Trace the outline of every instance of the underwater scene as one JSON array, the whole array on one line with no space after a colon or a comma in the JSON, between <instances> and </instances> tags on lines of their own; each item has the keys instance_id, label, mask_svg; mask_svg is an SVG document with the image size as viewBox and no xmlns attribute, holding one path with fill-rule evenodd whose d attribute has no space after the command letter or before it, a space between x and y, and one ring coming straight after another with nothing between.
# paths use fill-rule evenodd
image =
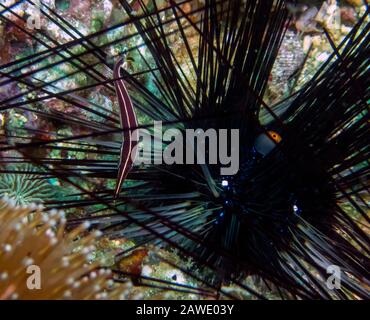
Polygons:
<instances>
[{"instance_id":1,"label":"underwater scene","mask_svg":"<svg viewBox=\"0 0 370 320\"><path fill-rule=\"evenodd\" d=\"M370 78L370 8L367 0L0 0L0 300L370 300L370 128L369 124Z\"/></svg>"}]
</instances>

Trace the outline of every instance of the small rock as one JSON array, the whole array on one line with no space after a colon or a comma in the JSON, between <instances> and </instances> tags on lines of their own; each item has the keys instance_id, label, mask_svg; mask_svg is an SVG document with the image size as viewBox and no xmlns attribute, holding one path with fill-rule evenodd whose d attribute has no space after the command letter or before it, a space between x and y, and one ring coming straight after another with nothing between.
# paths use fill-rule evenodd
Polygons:
<instances>
[{"instance_id":1,"label":"small rock","mask_svg":"<svg viewBox=\"0 0 370 320\"><path fill-rule=\"evenodd\" d=\"M295 23L295 25L296 29L300 32L317 32L318 30L316 21L314 21L315 18L318 13L318 9L315 7L311 7L302 13L298 19Z\"/></svg>"},{"instance_id":2,"label":"small rock","mask_svg":"<svg viewBox=\"0 0 370 320\"><path fill-rule=\"evenodd\" d=\"M341 8L340 11L342 21L347 24L355 24L357 21L357 15L355 9L352 7L347 6Z\"/></svg>"},{"instance_id":3,"label":"small rock","mask_svg":"<svg viewBox=\"0 0 370 320\"><path fill-rule=\"evenodd\" d=\"M358 7L362 5L363 5L363 0L346 0L346 2L353 6L357 6Z\"/></svg>"},{"instance_id":4,"label":"small rock","mask_svg":"<svg viewBox=\"0 0 370 320\"><path fill-rule=\"evenodd\" d=\"M312 45L312 43L313 41L311 36L310 35L306 35L303 40L303 50L306 54L307 53Z\"/></svg>"},{"instance_id":5,"label":"small rock","mask_svg":"<svg viewBox=\"0 0 370 320\"><path fill-rule=\"evenodd\" d=\"M326 59L328 59L330 55L328 53L324 52L320 54L316 57L316 60L320 62L324 62L328 60Z\"/></svg>"}]
</instances>

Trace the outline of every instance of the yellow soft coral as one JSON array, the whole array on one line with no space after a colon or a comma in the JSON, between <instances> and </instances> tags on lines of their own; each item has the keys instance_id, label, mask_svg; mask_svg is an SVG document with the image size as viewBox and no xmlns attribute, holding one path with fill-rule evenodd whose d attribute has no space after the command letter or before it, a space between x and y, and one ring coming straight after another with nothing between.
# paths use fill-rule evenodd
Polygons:
<instances>
[{"instance_id":1,"label":"yellow soft coral","mask_svg":"<svg viewBox=\"0 0 370 320\"><path fill-rule=\"evenodd\" d=\"M0 299L109 299L124 298L127 286L118 286L111 280L110 270L100 269L98 263L89 263L88 254L95 249L93 243L100 234L96 232L81 236L86 233L87 224L82 225L69 233L65 235L65 219L63 213L53 210L45 213L40 206L28 206L16 207L11 200L0 200ZM38 270L39 285L34 278Z\"/></svg>"}]
</instances>

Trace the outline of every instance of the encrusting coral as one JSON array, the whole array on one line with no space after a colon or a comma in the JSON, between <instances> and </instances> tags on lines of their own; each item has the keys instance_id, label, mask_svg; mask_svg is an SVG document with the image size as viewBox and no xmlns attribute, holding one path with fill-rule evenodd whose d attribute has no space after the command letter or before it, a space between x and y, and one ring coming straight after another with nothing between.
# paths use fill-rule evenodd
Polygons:
<instances>
[{"instance_id":1,"label":"encrusting coral","mask_svg":"<svg viewBox=\"0 0 370 320\"><path fill-rule=\"evenodd\" d=\"M118 285L113 282L110 270L101 269L98 262L90 263L89 254L95 249L93 244L101 232L95 232L85 235L88 224L84 224L66 234L64 213L57 211L43 212L41 206L16 206L13 200L5 199L0 201L0 216L2 222L0 226L0 299L111 299L124 298L132 284L129 282Z\"/></svg>"}]
</instances>

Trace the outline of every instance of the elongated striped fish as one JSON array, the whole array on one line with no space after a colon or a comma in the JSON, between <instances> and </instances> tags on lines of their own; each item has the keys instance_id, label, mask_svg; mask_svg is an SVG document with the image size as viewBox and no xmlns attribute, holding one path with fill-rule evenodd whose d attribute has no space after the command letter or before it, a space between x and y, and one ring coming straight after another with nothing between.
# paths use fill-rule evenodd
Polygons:
<instances>
[{"instance_id":1,"label":"elongated striped fish","mask_svg":"<svg viewBox=\"0 0 370 320\"><path fill-rule=\"evenodd\" d=\"M138 137L138 133L137 129L138 125L136 114L131 100L126 87L122 78L122 71L124 60L122 59L116 63L114 70L114 79L118 79L114 83L119 105L121 126L123 130L122 134L123 140L120 153L120 157L118 167L118 173L115 191L114 194L116 198L121 190L121 187L124 181L132 167L137 155L137 151L135 147L137 145Z\"/></svg>"}]
</instances>

